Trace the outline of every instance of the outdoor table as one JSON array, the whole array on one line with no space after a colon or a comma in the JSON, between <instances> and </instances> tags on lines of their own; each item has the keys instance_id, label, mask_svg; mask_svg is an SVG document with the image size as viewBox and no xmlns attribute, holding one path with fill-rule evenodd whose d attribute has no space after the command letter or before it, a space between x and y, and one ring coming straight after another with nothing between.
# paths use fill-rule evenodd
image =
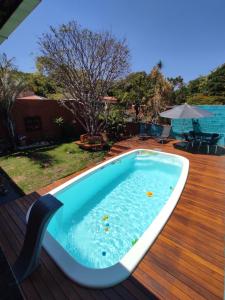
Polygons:
<instances>
[{"instance_id":1,"label":"outdoor table","mask_svg":"<svg viewBox=\"0 0 225 300\"><path fill-rule=\"evenodd\" d=\"M216 154L219 147L217 144L219 139L220 139L220 135L216 133L209 133L199 132L189 131L191 132L186 132L180 135L184 141L179 145L184 149L189 150L195 150L200 153L200 147L201 149L203 145L207 148L202 152L205 153L209 154L211 152L215 154Z\"/></svg>"},{"instance_id":2,"label":"outdoor table","mask_svg":"<svg viewBox=\"0 0 225 300\"><path fill-rule=\"evenodd\" d=\"M183 135L182 135L187 142L186 149L190 148L190 145L192 149L196 146L199 152L201 145L204 144L208 147L210 145L212 138L212 134L208 133L198 132L191 131L187 133L183 133Z\"/></svg>"},{"instance_id":3,"label":"outdoor table","mask_svg":"<svg viewBox=\"0 0 225 300\"><path fill-rule=\"evenodd\" d=\"M204 133L202 132L194 133L195 132L191 133L194 137L192 141L191 140L192 146L193 148L194 144L195 143L196 143L198 148L198 152L200 150L201 146L205 145L207 148L207 153L209 153L210 149L211 146L215 146L215 152L217 152L217 143L220 137L220 135L215 133Z\"/></svg>"}]
</instances>

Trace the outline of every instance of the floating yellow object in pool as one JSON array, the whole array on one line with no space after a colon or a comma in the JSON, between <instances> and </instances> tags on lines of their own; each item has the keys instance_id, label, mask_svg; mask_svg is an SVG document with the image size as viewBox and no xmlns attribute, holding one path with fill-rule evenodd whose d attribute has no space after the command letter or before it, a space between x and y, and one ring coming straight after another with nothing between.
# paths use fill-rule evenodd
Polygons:
<instances>
[{"instance_id":1,"label":"floating yellow object in pool","mask_svg":"<svg viewBox=\"0 0 225 300\"><path fill-rule=\"evenodd\" d=\"M109 216L108 215L104 215L102 218L103 221L105 221L109 219Z\"/></svg>"},{"instance_id":2,"label":"floating yellow object in pool","mask_svg":"<svg viewBox=\"0 0 225 300\"><path fill-rule=\"evenodd\" d=\"M147 193L146 191L146 195L149 197L152 197L153 196L153 192L149 191Z\"/></svg>"}]
</instances>

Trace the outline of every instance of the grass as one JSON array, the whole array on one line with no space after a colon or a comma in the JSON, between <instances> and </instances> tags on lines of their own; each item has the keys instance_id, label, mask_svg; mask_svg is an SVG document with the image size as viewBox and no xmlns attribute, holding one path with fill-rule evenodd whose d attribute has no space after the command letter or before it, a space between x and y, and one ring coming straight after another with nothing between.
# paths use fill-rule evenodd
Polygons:
<instances>
[{"instance_id":1,"label":"grass","mask_svg":"<svg viewBox=\"0 0 225 300\"><path fill-rule=\"evenodd\" d=\"M36 150L28 150L19 152L6 156L0 158L0 165L5 171L24 192L27 193L34 191L55 181L56 180L78 171L91 164L102 160L104 156L105 152L89 152L81 150L78 146L73 143L66 143L59 145L53 146Z\"/></svg>"}]
</instances>

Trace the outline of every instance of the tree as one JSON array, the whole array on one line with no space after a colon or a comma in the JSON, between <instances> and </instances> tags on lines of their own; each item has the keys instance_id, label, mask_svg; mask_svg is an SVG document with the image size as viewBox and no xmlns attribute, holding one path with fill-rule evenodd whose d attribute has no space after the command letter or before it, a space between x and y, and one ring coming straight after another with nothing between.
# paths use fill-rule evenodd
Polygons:
<instances>
[{"instance_id":1,"label":"tree","mask_svg":"<svg viewBox=\"0 0 225 300\"><path fill-rule=\"evenodd\" d=\"M124 133L126 126L127 118L128 116L125 109L124 108L123 104L115 104L110 111L108 118L107 127L106 129L107 133L111 140L119 140Z\"/></svg>"},{"instance_id":2,"label":"tree","mask_svg":"<svg viewBox=\"0 0 225 300\"><path fill-rule=\"evenodd\" d=\"M27 86L36 94L40 96L45 97L51 99L60 99L62 98L62 94L60 94L60 90L54 80L48 76L43 75L38 72L34 72L36 73L27 73L25 77L26 77ZM59 95L58 97L56 96Z\"/></svg>"},{"instance_id":3,"label":"tree","mask_svg":"<svg viewBox=\"0 0 225 300\"><path fill-rule=\"evenodd\" d=\"M202 105L206 104L211 105L224 104L225 102L225 64L223 64L210 73L209 75L205 76L200 76L196 79L192 80L186 85L182 86L176 90L175 94L176 94L175 100L178 104L185 101L188 103L196 105Z\"/></svg>"},{"instance_id":4,"label":"tree","mask_svg":"<svg viewBox=\"0 0 225 300\"><path fill-rule=\"evenodd\" d=\"M208 90L207 83L207 77L205 76L201 76L196 79L190 81L188 85L188 89L191 95L192 94L196 94L200 93L207 94Z\"/></svg>"},{"instance_id":5,"label":"tree","mask_svg":"<svg viewBox=\"0 0 225 300\"><path fill-rule=\"evenodd\" d=\"M182 81L182 78L177 78L172 85L171 80L166 79L162 72L162 62L160 61L156 66L155 65L149 74L145 72L137 72L129 74L126 78L120 81L116 82L110 93L115 96L119 99L121 104L124 104L125 108L129 108L133 105L135 112L135 120L141 119L149 121L157 122L159 117L159 113L168 105L173 102L173 97L174 85L178 86L178 82Z\"/></svg>"},{"instance_id":6,"label":"tree","mask_svg":"<svg viewBox=\"0 0 225 300\"><path fill-rule=\"evenodd\" d=\"M42 56L38 56L36 59L36 68L39 74L44 75L42 76L47 76L52 77L50 73L49 75L49 70L48 66L50 63L52 61L47 58L49 57Z\"/></svg>"},{"instance_id":7,"label":"tree","mask_svg":"<svg viewBox=\"0 0 225 300\"><path fill-rule=\"evenodd\" d=\"M141 105L143 105L146 99L149 95L149 83L148 76L146 72L134 72L130 74L126 77L126 78L120 81L115 83L115 84L110 92L111 94L119 99L121 105L121 109L124 105L124 109L128 109L132 106L134 107L135 115L135 121L137 122L140 117Z\"/></svg>"},{"instance_id":8,"label":"tree","mask_svg":"<svg viewBox=\"0 0 225 300\"><path fill-rule=\"evenodd\" d=\"M158 122L159 118L159 113L166 109L167 106L171 104L171 97L173 89L173 88L170 82L166 79L162 73L161 68L162 70L162 63L161 61L155 66L154 66L148 77L151 86L150 89L150 96L146 99L146 103L145 114L148 120L154 122Z\"/></svg>"},{"instance_id":9,"label":"tree","mask_svg":"<svg viewBox=\"0 0 225 300\"><path fill-rule=\"evenodd\" d=\"M36 59L36 66L37 72L33 73L31 73L29 78L28 79L28 83L32 90L37 94L44 97L48 98L52 100L59 100L63 99L61 84L58 84L55 82L53 74L49 73L48 68L48 58L43 56L38 56Z\"/></svg>"},{"instance_id":10,"label":"tree","mask_svg":"<svg viewBox=\"0 0 225 300\"><path fill-rule=\"evenodd\" d=\"M167 79L170 83L172 86L171 103L172 104L180 104L185 103L189 92L187 87L185 83L184 82L183 78L180 76L179 76L172 78L174 77L167 78Z\"/></svg>"},{"instance_id":11,"label":"tree","mask_svg":"<svg viewBox=\"0 0 225 300\"><path fill-rule=\"evenodd\" d=\"M128 71L129 65L129 51L125 41L116 39L110 32L94 32L90 30L81 28L76 22L72 21L67 24L56 28L50 26L50 32L42 36L39 41L43 57L42 62L46 62L46 71L53 76L57 83L61 85L63 95L66 100L61 103L72 112L75 118L83 127L89 135L94 135L98 134L106 127L109 110L102 100L112 86L115 80L122 77Z\"/></svg>"},{"instance_id":12,"label":"tree","mask_svg":"<svg viewBox=\"0 0 225 300\"><path fill-rule=\"evenodd\" d=\"M166 79L172 84L172 86L174 91L175 91L183 87L184 85L184 81L182 77L180 76L175 77L174 78L172 77Z\"/></svg>"},{"instance_id":13,"label":"tree","mask_svg":"<svg viewBox=\"0 0 225 300\"><path fill-rule=\"evenodd\" d=\"M14 125L12 117L12 109L16 99L19 93L24 89L25 85L23 79L18 77L16 68L14 64L12 59L7 58L6 54L2 54L0 57L0 108L1 114L3 118L3 121L6 125L8 132L10 141L13 148L16 148L16 143Z\"/></svg>"},{"instance_id":14,"label":"tree","mask_svg":"<svg viewBox=\"0 0 225 300\"><path fill-rule=\"evenodd\" d=\"M220 66L214 71L210 73L208 77L207 84L208 94L212 96L221 96L225 97L225 64L224 64Z\"/></svg>"}]
</instances>

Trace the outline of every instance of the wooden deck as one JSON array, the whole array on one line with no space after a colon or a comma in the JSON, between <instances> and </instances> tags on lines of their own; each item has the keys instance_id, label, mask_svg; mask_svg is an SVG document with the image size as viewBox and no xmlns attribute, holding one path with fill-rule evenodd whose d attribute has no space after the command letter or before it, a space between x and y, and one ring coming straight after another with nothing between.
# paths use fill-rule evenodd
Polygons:
<instances>
[{"instance_id":1,"label":"wooden deck","mask_svg":"<svg viewBox=\"0 0 225 300\"><path fill-rule=\"evenodd\" d=\"M190 161L190 167L189 176L184 190L176 208L160 235L132 275L124 282L112 288L101 290L86 289L72 282L62 273L43 249L41 256L41 265L21 286L25 299L105 299L154 299L153 294L160 299L223 299L224 279L224 223L225 201L225 157L191 154L174 149L172 143L161 145L152 140L144 141L134 139L120 142L111 153L116 153L129 148L159 148L163 151L179 154L187 157ZM25 230L25 215L29 206L40 195L67 180L63 179L41 190L0 207L0 245L11 265L15 261L21 247Z\"/></svg>"}]
</instances>

